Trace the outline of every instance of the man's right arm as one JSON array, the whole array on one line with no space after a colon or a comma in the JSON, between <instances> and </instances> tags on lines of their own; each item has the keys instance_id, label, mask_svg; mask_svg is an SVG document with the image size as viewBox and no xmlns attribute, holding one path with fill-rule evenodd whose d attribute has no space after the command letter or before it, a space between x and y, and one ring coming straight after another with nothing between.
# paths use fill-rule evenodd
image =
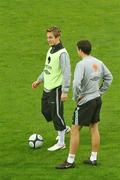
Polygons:
<instances>
[{"instance_id":1,"label":"man's right arm","mask_svg":"<svg viewBox=\"0 0 120 180\"><path fill-rule=\"evenodd\" d=\"M44 83L44 73L43 72L38 76L37 80L32 83L32 88L34 89L38 87L43 81Z\"/></svg>"},{"instance_id":2,"label":"man's right arm","mask_svg":"<svg viewBox=\"0 0 120 180\"><path fill-rule=\"evenodd\" d=\"M37 82L41 82L39 83L44 82L44 72L43 72L38 76L37 81Z\"/></svg>"},{"instance_id":3,"label":"man's right arm","mask_svg":"<svg viewBox=\"0 0 120 180\"><path fill-rule=\"evenodd\" d=\"M102 67L103 78L103 82L100 88L100 94L103 94L105 91L106 93L106 91L111 84L113 79L113 77L111 73L107 67L103 64Z\"/></svg>"}]
</instances>

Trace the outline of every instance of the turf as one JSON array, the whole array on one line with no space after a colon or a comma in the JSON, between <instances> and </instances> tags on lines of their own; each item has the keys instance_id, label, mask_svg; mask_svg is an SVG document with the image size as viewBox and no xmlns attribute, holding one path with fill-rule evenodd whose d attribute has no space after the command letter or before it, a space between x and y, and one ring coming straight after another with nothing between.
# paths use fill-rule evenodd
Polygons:
<instances>
[{"instance_id":1,"label":"turf","mask_svg":"<svg viewBox=\"0 0 120 180\"><path fill-rule=\"evenodd\" d=\"M88 1L74 0L63 0L59 1L51 0L0 0L0 81L1 85L0 90L0 180L52 180L59 179L64 180L71 179L94 180L120 180L119 172L120 166L120 143L119 139L120 135L119 129L120 125L120 108L119 104L120 94L119 90L120 84L120 75L119 71L120 63L119 59L120 39L120 10L120 0L114 0L109 1L103 0L99 1L93 0ZM43 86L35 90L31 90L31 84L36 78L42 70L44 65L45 57L48 46L46 40L46 28L55 24L60 27L62 31L62 40L70 55L73 75L75 65L79 59L76 50L76 42L80 39L89 39L93 45L93 55L104 61L111 71L114 77L113 83L110 89L103 97L103 106L101 114L101 123L100 127L101 137L101 146L98 159L101 164L97 167L89 167L82 164L82 161L89 156L90 148L90 141L88 129L83 129L81 133L81 143L76 158L76 168L67 170L62 172L54 168L56 164L60 163L67 158L69 143L69 134L66 138L67 149L52 153L48 152L47 148L55 142L56 133L52 124L47 124L40 112L40 98L42 94ZM34 133L40 133L44 138L44 144L42 148L37 150L33 150L28 147L28 137ZM72 91L70 88L69 99L65 104L65 116L67 124L71 125L72 112L75 105L72 99Z\"/></svg>"}]
</instances>

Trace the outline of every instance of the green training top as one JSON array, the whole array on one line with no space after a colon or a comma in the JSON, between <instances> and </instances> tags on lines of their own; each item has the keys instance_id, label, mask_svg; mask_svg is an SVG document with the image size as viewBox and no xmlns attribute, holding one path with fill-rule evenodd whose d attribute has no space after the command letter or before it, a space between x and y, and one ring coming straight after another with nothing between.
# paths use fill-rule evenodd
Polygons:
<instances>
[{"instance_id":1,"label":"green training top","mask_svg":"<svg viewBox=\"0 0 120 180\"><path fill-rule=\"evenodd\" d=\"M61 49L58 51L52 54L50 52L52 48L51 47L48 51L46 58L45 66L44 71L44 88L48 90L51 90L61 85L62 85L63 78L62 73L61 67L60 65L59 58L61 54L61 53L65 52L67 53L66 49L65 48Z\"/></svg>"}]
</instances>

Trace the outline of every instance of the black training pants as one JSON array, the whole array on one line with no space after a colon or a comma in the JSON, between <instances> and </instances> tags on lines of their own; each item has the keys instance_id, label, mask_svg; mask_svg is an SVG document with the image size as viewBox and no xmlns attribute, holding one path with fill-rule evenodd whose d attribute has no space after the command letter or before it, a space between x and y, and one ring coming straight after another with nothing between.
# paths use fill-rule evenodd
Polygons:
<instances>
[{"instance_id":1,"label":"black training pants","mask_svg":"<svg viewBox=\"0 0 120 180\"><path fill-rule=\"evenodd\" d=\"M61 131L65 129L66 127L63 114L64 113L63 106L63 102L61 100L61 87L61 86L54 89L49 92L47 92L43 91L43 94L41 102L41 109L42 113L47 121L50 122L48 121L53 121L54 126L57 131Z\"/></svg>"}]
</instances>

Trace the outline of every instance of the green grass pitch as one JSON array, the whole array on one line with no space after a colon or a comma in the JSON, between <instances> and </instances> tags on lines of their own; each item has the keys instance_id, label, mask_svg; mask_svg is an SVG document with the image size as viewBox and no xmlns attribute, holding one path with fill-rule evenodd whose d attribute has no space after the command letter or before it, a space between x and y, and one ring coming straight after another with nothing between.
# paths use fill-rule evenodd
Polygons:
<instances>
[{"instance_id":1,"label":"green grass pitch","mask_svg":"<svg viewBox=\"0 0 120 180\"><path fill-rule=\"evenodd\" d=\"M103 0L99 1L93 0L63 0L59 1L53 0L0 0L0 180L66 180L70 179L91 180L119 180L120 176L119 172L120 166L120 104L119 106L120 98L120 25L120 0ZM100 131L101 135L101 145L98 159L101 165L97 167L89 167L82 164L82 161L89 156L90 148L90 144L89 129L83 129L81 132L81 144L76 156L76 168L63 171L56 170L54 166L67 158L70 137L67 134L66 139L67 149L51 153L46 150L55 142L56 133L52 124L47 124L40 112L40 98L42 93L43 85L42 87L32 91L31 84L36 78L42 70L44 65L45 57L48 47L46 39L46 28L55 24L60 27L62 31L62 40L70 55L73 74L76 63L79 59L76 50L76 42L81 39L89 39L93 45L93 50L92 54L102 60L110 69L114 77L113 85L103 97L103 105L101 115ZM28 147L28 137L34 133L40 133L44 138L44 144L42 148L38 150L33 150ZM68 125L71 125L71 118L75 105L72 99L72 90L70 88L69 99L65 104L65 118Z\"/></svg>"}]
</instances>

